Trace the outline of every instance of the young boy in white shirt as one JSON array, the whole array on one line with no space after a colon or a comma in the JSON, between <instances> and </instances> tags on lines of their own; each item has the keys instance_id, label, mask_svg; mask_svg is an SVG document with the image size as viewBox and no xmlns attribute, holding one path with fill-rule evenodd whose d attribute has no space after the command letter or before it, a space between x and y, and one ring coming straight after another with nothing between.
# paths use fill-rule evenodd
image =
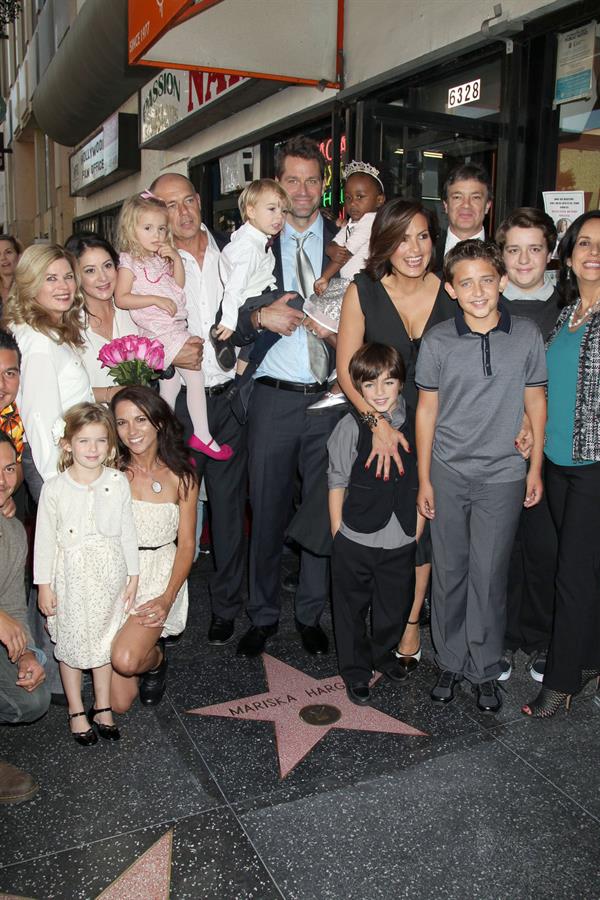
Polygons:
<instances>
[{"instance_id":1,"label":"young boy in white shirt","mask_svg":"<svg viewBox=\"0 0 600 900\"><path fill-rule=\"evenodd\" d=\"M238 202L244 224L232 234L230 243L222 250L219 262L219 273L224 286L220 320L210 329L210 338L215 348L218 363L225 371L233 368L236 361L236 353L231 338L236 328L239 310L247 300L275 287L276 281L274 276L275 258L271 247L273 238L282 230L290 201L287 193L277 181L267 178L254 181L243 190ZM245 367L244 363L238 370L239 375Z\"/></svg>"}]
</instances>

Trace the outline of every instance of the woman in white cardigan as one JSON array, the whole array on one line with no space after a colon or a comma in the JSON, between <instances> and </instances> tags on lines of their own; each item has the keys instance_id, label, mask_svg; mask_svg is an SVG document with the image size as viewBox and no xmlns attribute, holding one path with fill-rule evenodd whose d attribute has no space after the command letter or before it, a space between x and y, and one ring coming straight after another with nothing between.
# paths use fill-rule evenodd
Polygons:
<instances>
[{"instance_id":1,"label":"woman in white cardigan","mask_svg":"<svg viewBox=\"0 0 600 900\"><path fill-rule=\"evenodd\" d=\"M82 360L83 337L81 329L81 313L83 302L73 258L59 245L32 245L22 255L17 266L14 286L4 311L5 324L12 330L22 353L21 382L17 403L23 421L27 443L23 456L24 470L29 489L37 502L43 482L56 474L59 451L52 434L53 424L72 406L81 402L94 400L88 376Z\"/></svg>"}]
</instances>

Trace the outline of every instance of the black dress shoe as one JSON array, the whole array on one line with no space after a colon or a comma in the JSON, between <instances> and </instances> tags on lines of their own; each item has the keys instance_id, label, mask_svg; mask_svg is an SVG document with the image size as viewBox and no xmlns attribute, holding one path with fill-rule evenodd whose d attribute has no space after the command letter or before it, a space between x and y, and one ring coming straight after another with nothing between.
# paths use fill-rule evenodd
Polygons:
<instances>
[{"instance_id":1,"label":"black dress shoe","mask_svg":"<svg viewBox=\"0 0 600 900\"><path fill-rule=\"evenodd\" d=\"M321 655L328 653L328 637L321 627L319 623L312 626L302 624L296 620L296 625L301 637L302 644L306 652L315 655Z\"/></svg>"},{"instance_id":2,"label":"black dress shoe","mask_svg":"<svg viewBox=\"0 0 600 900\"><path fill-rule=\"evenodd\" d=\"M223 371L229 371L235 367L237 359L235 348L232 338L224 340L219 339L217 335L217 330L216 326L212 326L209 332L209 338L215 352L215 356L218 364Z\"/></svg>"},{"instance_id":3,"label":"black dress shoe","mask_svg":"<svg viewBox=\"0 0 600 900\"><path fill-rule=\"evenodd\" d=\"M346 692L349 700L354 704L363 706L369 704L370 700L370 689L368 683L359 683L355 684L346 685Z\"/></svg>"},{"instance_id":4,"label":"black dress shoe","mask_svg":"<svg viewBox=\"0 0 600 900\"><path fill-rule=\"evenodd\" d=\"M225 645L231 641L234 634L235 624L235 620L229 620L216 616L212 616L208 632L208 643L212 645L219 646Z\"/></svg>"},{"instance_id":5,"label":"black dress shoe","mask_svg":"<svg viewBox=\"0 0 600 900\"><path fill-rule=\"evenodd\" d=\"M148 671L142 674L140 678L139 691L140 702L144 705L149 706L157 705L162 700L166 687L166 679L168 664L164 642L161 638L158 643L163 655L162 659L157 668Z\"/></svg>"},{"instance_id":6,"label":"black dress shoe","mask_svg":"<svg viewBox=\"0 0 600 900\"><path fill-rule=\"evenodd\" d=\"M394 683L399 683L406 682L409 678L409 672L399 659L394 654L390 654L390 658L377 664L376 668L386 677Z\"/></svg>"},{"instance_id":7,"label":"black dress shoe","mask_svg":"<svg viewBox=\"0 0 600 900\"><path fill-rule=\"evenodd\" d=\"M249 657L254 657L260 655L264 650L267 639L275 634L278 629L278 622L264 627L255 626L251 626L249 630L243 635L238 644L236 651L237 655L243 655Z\"/></svg>"}]
</instances>

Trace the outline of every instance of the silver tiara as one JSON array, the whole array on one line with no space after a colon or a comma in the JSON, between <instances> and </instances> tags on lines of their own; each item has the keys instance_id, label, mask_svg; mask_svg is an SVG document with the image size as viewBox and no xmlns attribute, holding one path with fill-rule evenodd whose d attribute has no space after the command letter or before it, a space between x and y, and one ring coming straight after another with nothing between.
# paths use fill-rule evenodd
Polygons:
<instances>
[{"instance_id":1,"label":"silver tiara","mask_svg":"<svg viewBox=\"0 0 600 900\"><path fill-rule=\"evenodd\" d=\"M378 169L372 165L366 162L353 160L345 165L344 170L344 180L347 180L352 174L366 174L371 176L378 182L384 192L384 186L379 174L380 174Z\"/></svg>"}]
</instances>

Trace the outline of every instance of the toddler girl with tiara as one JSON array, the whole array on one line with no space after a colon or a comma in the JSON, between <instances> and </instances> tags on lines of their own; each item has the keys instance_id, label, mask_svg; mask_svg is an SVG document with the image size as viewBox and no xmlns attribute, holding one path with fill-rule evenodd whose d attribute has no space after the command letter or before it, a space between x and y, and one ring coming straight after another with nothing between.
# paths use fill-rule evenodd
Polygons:
<instances>
[{"instance_id":1,"label":"toddler girl with tiara","mask_svg":"<svg viewBox=\"0 0 600 900\"><path fill-rule=\"evenodd\" d=\"M118 229L119 268L115 296L116 306L129 311L141 334L163 342L166 368L170 365L191 335L187 328L187 315L185 299L185 273L182 260L170 239L166 204L148 190L126 199L121 212ZM180 390L182 378L187 388L187 406L193 426L193 434L187 443L192 449L218 460L228 460L234 453L228 444L220 446L211 435L208 424L204 377L203 372L176 367L175 376L159 382L159 393L173 409Z\"/></svg>"},{"instance_id":2,"label":"toddler girl with tiara","mask_svg":"<svg viewBox=\"0 0 600 900\"><path fill-rule=\"evenodd\" d=\"M344 207L347 220L331 243L345 248L345 262L330 261L314 284L314 293L304 304L303 310L311 319L337 334L343 296L352 279L363 269L369 254L369 245L372 226L378 209L385 201L384 187L376 167L361 161L352 161L345 166L344 176ZM321 400L310 406L308 410L321 410L347 402L336 381ZM339 272L340 278L334 277Z\"/></svg>"},{"instance_id":3,"label":"toddler girl with tiara","mask_svg":"<svg viewBox=\"0 0 600 900\"><path fill-rule=\"evenodd\" d=\"M53 435L61 450L59 474L44 482L38 507L34 555L34 581L38 586L38 606L47 619L48 631L53 642L68 705L68 720L73 739L84 747L97 743L96 730L106 740L119 740L120 734L113 720L110 696L112 669L110 662L112 642L136 596L139 572L138 545L129 484L125 475L116 469L117 439L113 417L103 405L84 402L73 407L53 426ZM81 697L81 672L91 668L94 688L94 704L86 716Z\"/></svg>"}]
</instances>

